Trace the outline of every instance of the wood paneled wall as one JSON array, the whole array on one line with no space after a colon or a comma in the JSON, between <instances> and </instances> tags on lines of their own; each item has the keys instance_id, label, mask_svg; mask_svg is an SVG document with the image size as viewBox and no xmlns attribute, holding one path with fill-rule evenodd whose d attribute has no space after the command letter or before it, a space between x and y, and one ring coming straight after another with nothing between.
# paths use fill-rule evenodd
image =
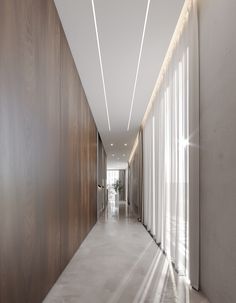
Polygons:
<instances>
[{"instance_id":1,"label":"wood paneled wall","mask_svg":"<svg viewBox=\"0 0 236 303\"><path fill-rule=\"evenodd\" d=\"M142 220L143 214L143 149L142 130L140 130L138 140L138 144L134 154L129 164L128 171L128 201L131 206L133 211L137 216L138 218Z\"/></svg>"},{"instance_id":2,"label":"wood paneled wall","mask_svg":"<svg viewBox=\"0 0 236 303\"><path fill-rule=\"evenodd\" d=\"M100 136L98 133L98 158L97 156L98 164L98 181L97 204L98 210L97 208L98 213L98 217L99 217L101 213L105 208L107 204L107 178L106 174L107 170L107 158L106 153Z\"/></svg>"},{"instance_id":3,"label":"wood paneled wall","mask_svg":"<svg viewBox=\"0 0 236 303\"><path fill-rule=\"evenodd\" d=\"M97 130L91 113L54 4L53 0L0 0L0 303L36 303L41 302L96 221L97 211Z\"/></svg>"}]
</instances>

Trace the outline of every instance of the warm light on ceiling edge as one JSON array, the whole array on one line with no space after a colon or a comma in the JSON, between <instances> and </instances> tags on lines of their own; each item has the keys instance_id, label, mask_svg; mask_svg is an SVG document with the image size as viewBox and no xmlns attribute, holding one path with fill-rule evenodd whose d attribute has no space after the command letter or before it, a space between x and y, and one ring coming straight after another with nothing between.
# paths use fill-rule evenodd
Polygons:
<instances>
[{"instance_id":1,"label":"warm light on ceiling edge","mask_svg":"<svg viewBox=\"0 0 236 303\"><path fill-rule=\"evenodd\" d=\"M198 1L196 0L185 0L185 2L182 9L173 35L166 54L162 65L153 91L149 102L142 121L141 125L143 128L145 124L150 111L154 102L156 95L158 92L160 88L160 86L162 82L163 77L168 66L170 60L172 56L172 53L175 48L175 47L183 28L183 26L186 20L186 17L188 13L193 1Z\"/></svg>"},{"instance_id":2,"label":"warm light on ceiling edge","mask_svg":"<svg viewBox=\"0 0 236 303\"><path fill-rule=\"evenodd\" d=\"M104 96L105 100L106 112L107 116L108 124L109 131L111 131L109 115L108 106L106 91L105 81L104 76L102 60L101 55L100 44L98 32L96 16L94 1L95 0L91 0L92 2L92 7L94 20L94 24L95 28L96 36L98 51L100 65L102 81L103 85Z\"/></svg>"},{"instance_id":3,"label":"warm light on ceiling edge","mask_svg":"<svg viewBox=\"0 0 236 303\"><path fill-rule=\"evenodd\" d=\"M145 17L145 19L144 23L142 36L140 48L138 61L136 73L134 85L131 104L130 110L128 123L127 130L128 132L129 130L131 119L133 107L135 94L136 90L137 82L139 71L141 58L143 46L144 40L145 35L146 27L148 16L149 11L150 3L151 0L148 0Z\"/></svg>"}]
</instances>

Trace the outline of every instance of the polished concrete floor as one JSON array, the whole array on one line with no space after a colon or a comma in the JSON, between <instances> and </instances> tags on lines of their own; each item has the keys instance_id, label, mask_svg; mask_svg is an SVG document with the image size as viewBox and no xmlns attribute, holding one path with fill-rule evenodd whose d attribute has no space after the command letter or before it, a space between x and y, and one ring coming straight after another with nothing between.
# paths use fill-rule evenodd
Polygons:
<instances>
[{"instance_id":1,"label":"polished concrete floor","mask_svg":"<svg viewBox=\"0 0 236 303\"><path fill-rule=\"evenodd\" d=\"M44 303L145 303L158 302L169 303L206 303L207 301L198 293L190 289L183 279L177 276L168 262L165 257L142 225L135 218L131 213L125 202L119 202L111 201L106 211L96 224L83 243L44 301Z\"/></svg>"}]
</instances>

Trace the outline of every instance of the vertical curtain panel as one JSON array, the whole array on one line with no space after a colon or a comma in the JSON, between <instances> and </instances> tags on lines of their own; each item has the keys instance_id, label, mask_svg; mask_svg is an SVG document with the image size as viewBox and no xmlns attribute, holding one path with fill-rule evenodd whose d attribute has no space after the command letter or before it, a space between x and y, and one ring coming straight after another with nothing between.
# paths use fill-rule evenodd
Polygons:
<instances>
[{"instance_id":1,"label":"vertical curtain panel","mask_svg":"<svg viewBox=\"0 0 236 303\"><path fill-rule=\"evenodd\" d=\"M121 188L120 193L120 197L118 198L122 201L125 201L126 199L126 194L125 196L126 192L126 170L119 170L119 177Z\"/></svg>"},{"instance_id":2,"label":"vertical curtain panel","mask_svg":"<svg viewBox=\"0 0 236 303\"><path fill-rule=\"evenodd\" d=\"M198 36L197 9L195 0L190 0L185 3L185 11L178 23L178 30L175 34L171 50L168 54L168 60L158 85L153 103L150 111L143 127L144 204L144 223L174 265L179 274L184 275L190 280L192 286L198 289L199 285L199 180L199 104L198 63Z\"/></svg>"}]
</instances>

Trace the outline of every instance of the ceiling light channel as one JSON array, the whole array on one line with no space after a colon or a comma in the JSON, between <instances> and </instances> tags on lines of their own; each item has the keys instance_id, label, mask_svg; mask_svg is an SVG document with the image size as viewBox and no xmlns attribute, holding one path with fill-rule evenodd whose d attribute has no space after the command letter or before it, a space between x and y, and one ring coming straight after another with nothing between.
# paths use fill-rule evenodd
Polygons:
<instances>
[{"instance_id":1,"label":"ceiling light channel","mask_svg":"<svg viewBox=\"0 0 236 303\"><path fill-rule=\"evenodd\" d=\"M99 58L101 73L102 80L103 86L104 95L105 101L106 111L108 123L109 132L110 130L111 132L110 121L108 107L107 98L105 82L104 77L103 67L101 54L100 45L99 37L98 33L97 22L95 9L94 0L90 0L92 1L92 5L94 21L96 36L98 50Z\"/></svg>"},{"instance_id":2,"label":"ceiling light channel","mask_svg":"<svg viewBox=\"0 0 236 303\"><path fill-rule=\"evenodd\" d=\"M151 0L148 0L147 5L146 11L144 24L142 36L140 49L138 61L136 73L134 85L132 97L130 110L128 123L127 130L128 131L129 131L131 119L133 107L134 100L136 89L138 76L139 72L140 64L142 53L143 46L144 40L145 35L146 27L148 16L149 11L150 3Z\"/></svg>"}]
</instances>

